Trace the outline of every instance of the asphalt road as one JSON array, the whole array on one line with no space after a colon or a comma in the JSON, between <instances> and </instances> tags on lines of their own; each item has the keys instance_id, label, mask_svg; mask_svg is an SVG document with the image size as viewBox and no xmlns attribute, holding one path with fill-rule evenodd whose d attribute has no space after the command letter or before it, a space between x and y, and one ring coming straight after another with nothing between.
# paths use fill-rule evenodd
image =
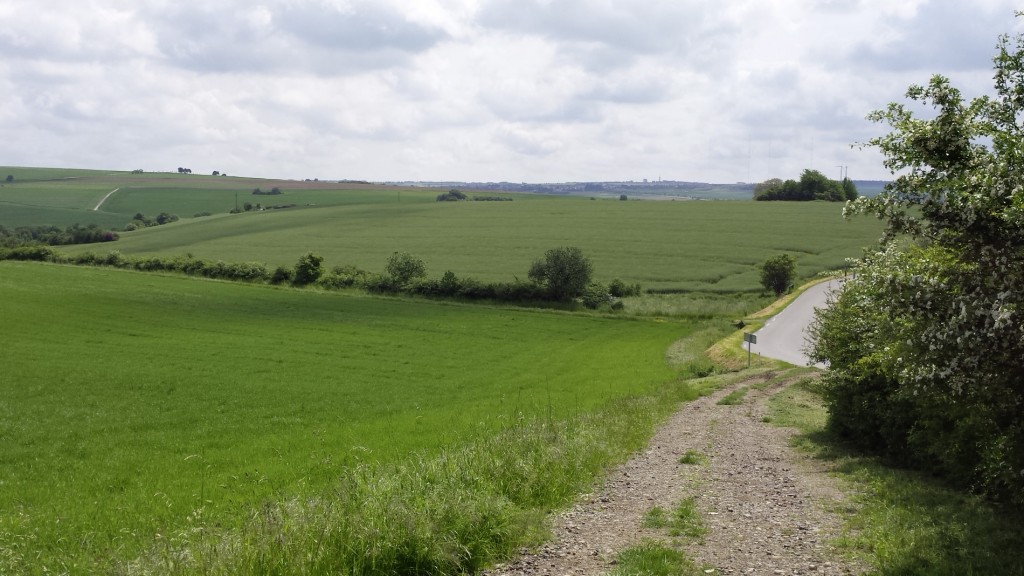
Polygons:
<instances>
[{"instance_id":1,"label":"asphalt road","mask_svg":"<svg viewBox=\"0 0 1024 576\"><path fill-rule=\"evenodd\" d=\"M805 333L813 317L813 309L826 307L827 294L840 286L842 280L834 279L816 285L808 289L783 310L771 319L756 333L757 343L753 345L752 353L788 362L800 366L812 365L804 350L806 343ZM820 368L825 368L824 364L814 364Z\"/></svg>"}]
</instances>

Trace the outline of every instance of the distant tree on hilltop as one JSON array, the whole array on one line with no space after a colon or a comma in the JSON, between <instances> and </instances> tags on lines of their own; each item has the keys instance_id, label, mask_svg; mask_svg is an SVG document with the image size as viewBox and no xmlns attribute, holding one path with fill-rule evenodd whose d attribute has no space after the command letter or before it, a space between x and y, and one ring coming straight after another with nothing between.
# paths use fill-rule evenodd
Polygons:
<instances>
[{"instance_id":1,"label":"distant tree on hilltop","mask_svg":"<svg viewBox=\"0 0 1024 576\"><path fill-rule=\"evenodd\" d=\"M854 200L859 196L855 185L849 178L845 178L841 181L831 180L819 171L807 169L803 172L799 181L789 180L784 181L778 178L772 178L754 186L754 199L761 201L783 200L788 201L808 201L815 200L838 201Z\"/></svg>"}]
</instances>

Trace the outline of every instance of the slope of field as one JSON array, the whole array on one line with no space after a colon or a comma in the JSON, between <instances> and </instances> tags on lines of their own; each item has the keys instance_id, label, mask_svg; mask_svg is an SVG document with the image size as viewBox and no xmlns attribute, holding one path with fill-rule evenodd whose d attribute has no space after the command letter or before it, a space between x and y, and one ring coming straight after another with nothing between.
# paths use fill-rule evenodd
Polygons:
<instances>
[{"instance_id":1,"label":"slope of field","mask_svg":"<svg viewBox=\"0 0 1024 576\"><path fill-rule=\"evenodd\" d=\"M126 234L114 245L66 247L69 253L118 251L127 254L172 256L187 253L206 259L232 261L259 261L274 266L292 266L301 255L311 250L325 257L325 265L354 265L372 271L382 271L388 257L398 250L423 258L432 277L450 270L463 277L503 281L525 277L531 263L551 247L578 245L594 262L597 280L606 282L617 277L651 289L729 292L760 290L758 265L769 257L783 252L796 256L800 278L843 266L845 258L859 256L862 248L877 240L881 227L875 219L842 220L841 206L832 203L651 201L622 202L567 198L518 197L512 202L437 202L409 201L403 199L329 207L299 208L198 219Z\"/></svg>"},{"instance_id":2,"label":"slope of field","mask_svg":"<svg viewBox=\"0 0 1024 576\"><path fill-rule=\"evenodd\" d=\"M152 217L163 211L184 218L191 218L198 213L224 214L247 203L270 205L294 204L298 206L346 204L372 202L417 201L432 201L437 191L357 184L272 180L204 175L189 175L170 173L144 173L36 168L0 167L0 225L8 227L49 225L97 224L121 230L137 212ZM251 194L256 188L268 192L276 186L286 194L261 196ZM14 177L12 182L5 182L6 174Z\"/></svg>"},{"instance_id":3,"label":"slope of field","mask_svg":"<svg viewBox=\"0 0 1024 576\"><path fill-rule=\"evenodd\" d=\"M663 357L671 342L693 331L693 325L366 297L208 281L115 270L4 262L0 263L0 316L9 336L0 357L0 573L89 572L114 558L132 558L162 534L179 533L197 525L231 527L264 502L325 488L345 465L405 458L411 451L431 451L474 434L497 430L521 416L559 418L593 409L623 395L646 392L674 376Z\"/></svg>"}]
</instances>

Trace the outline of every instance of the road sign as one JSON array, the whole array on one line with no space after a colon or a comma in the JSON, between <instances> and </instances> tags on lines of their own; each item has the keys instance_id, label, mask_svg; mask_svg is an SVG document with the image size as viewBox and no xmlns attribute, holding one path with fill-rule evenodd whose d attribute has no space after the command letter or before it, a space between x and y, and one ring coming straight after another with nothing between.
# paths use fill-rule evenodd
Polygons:
<instances>
[{"instance_id":1,"label":"road sign","mask_svg":"<svg viewBox=\"0 0 1024 576\"><path fill-rule=\"evenodd\" d=\"M756 344L757 342L757 337L755 334L749 333L744 333L744 342L751 344Z\"/></svg>"}]
</instances>

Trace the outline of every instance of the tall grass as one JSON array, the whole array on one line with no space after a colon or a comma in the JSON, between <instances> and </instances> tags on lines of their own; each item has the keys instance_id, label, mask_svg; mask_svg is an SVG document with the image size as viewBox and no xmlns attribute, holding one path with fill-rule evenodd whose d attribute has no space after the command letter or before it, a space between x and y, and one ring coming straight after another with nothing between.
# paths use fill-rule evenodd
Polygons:
<instances>
[{"instance_id":1,"label":"tall grass","mask_svg":"<svg viewBox=\"0 0 1024 576\"><path fill-rule=\"evenodd\" d=\"M775 395L770 402L772 424L797 428L801 432L794 440L795 444L819 459L826 461L850 489L851 501L837 510L846 522L843 534L836 543L841 551L870 565L872 575L949 575L977 574L1024 575L1024 516L1020 511L955 490L921 473L890 467L882 460L853 451L825 432L826 414L814 380L807 379Z\"/></svg>"},{"instance_id":2,"label":"tall grass","mask_svg":"<svg viewBox=\"0 0 1024 576\"><path fill-rule=\"evenodd\" d=\"M655 395L623 399L598 412L558 421L543 419L523 420L500 433L468 442L433 456L422 456L393 464L368 464L346 469L333 490L313 498L296 498L264 504L239 530L222 530L199 524L158 544L146 555L115 570L120 573L213 574L470 574L513 553L521 546L539 543L546 530L546 511L566 504L595 483L605 469L645 444L655 425L683 401L691 400L722 385L721 377L691 381L681 380L664 385ZM688 534L692 527L689 516L675 512L684 524Z\"/></svg>"}]
</instances>

